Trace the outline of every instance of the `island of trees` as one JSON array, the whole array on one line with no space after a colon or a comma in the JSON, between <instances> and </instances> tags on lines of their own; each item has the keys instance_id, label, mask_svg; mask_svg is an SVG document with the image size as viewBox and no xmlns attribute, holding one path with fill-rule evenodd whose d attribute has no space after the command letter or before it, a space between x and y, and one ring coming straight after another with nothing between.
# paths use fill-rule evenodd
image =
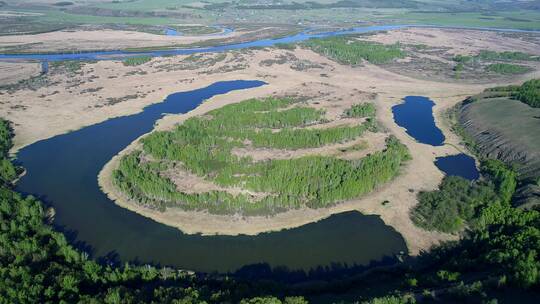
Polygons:
<instances>
[{"instance_id":1,"label":"island of trees","mask_svg":"<svg viewBox=\"0 0 540 304\"><path fill-rule=\"evenodd\" d=\"M163 210L172 206L186 210L203 210L218 214L266 215L304 207L315 208L326 207L341 201L358 197L369 192L398 174L401 166L409 157L406 147L393 137L387 137L385 149L358 159L344 159L331 155L318 154L286 159L270 159L256 162L249 156L239 156L232 152L236 148L297 150L323 147L335 144L350 142L365 133L377 131L374 105L367 103L359 103L344 111L342 118L352 119L355 123L330 125L324 110L311 107L306 103L293 98L267 98L248 100L212 111L203 116L190 118L170 131L154 132L142 139L142 150L133 152L123 157L113 175L115 185L132 199L147 207ZM164 173L171 170L186 170L224 189L239 188L245 190L238 193L232 193L225 190L214 190L197 193L180 192L176 184Z\"/></svg>"}]
</instances>

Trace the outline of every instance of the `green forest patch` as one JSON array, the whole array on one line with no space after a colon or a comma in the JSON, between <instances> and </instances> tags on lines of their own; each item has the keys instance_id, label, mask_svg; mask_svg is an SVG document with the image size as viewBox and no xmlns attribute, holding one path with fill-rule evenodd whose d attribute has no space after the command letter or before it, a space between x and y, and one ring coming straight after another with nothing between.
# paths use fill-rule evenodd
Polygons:
<instances>
[{"instance_id":1,"label":"green forest patch","mask_svg":"<svg viewBox=\"0 0 540 304\"><path fill-rule=\"evenodd\" d=\"M311 39L304 43L305 45L314 51L325 56L333 59L342 64L356 65L366 61L375 64L382 64L390 62L396 59L405 57L405 52L400 48L399 44L387 45L371 42L357 40L351 37L342 37L333 37L318 39Z\"/></svg>"},{"instance_id":2,"label":"green forest patch","mask_svg":"<svg viewBox=\"0 0 540 304\"><path fill-rule=\"evenodd\" d=\"M323 128L305 128L309 126L326 122L324 111L315 109L288 98L265 98L248 100L212 111L203 116L190 118L171 131L154 132L142 140L142 150L123 157L113 175L114 184L132 199L148 207L164 211L167 207L176 207L186 210L203 210L218 214L238 213L248 215L266 215L304 207L313 208L327 207L340 201L355 198L367 193L396 176L401 166L409 157L406 147L392 136L387 140L386 149L372 154L361 159L345 160L330 156L320 155L286 159L277 159L255 162L249 157L239 157L232 153L232 148L249 146L261 148L296 149L320 147L354 140L367 131L375 130L374 112L371 106L358 106L346 111L356 117L363 116L363 122L354 125ZM164 171L174 166L181 170L187 170L223 188L238 187L247 191L234 195L225 191L213 191L191 194L180 192L172 181L163 175ZM265 194L252 196L252 193Z\"/></svg>"}]
</instances>

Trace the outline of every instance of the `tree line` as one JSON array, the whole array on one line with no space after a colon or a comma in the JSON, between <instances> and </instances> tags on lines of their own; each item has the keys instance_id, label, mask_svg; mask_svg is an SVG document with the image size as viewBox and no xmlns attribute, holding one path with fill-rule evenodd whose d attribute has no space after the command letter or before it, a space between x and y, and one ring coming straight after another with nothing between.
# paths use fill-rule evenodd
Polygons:
<instances>
[{"instance_id":1,"label":"tree line","mask_svg":"<svg viewBox=\"0 0 540 304\"><path fill-rule=\"evenodd\" d=\"M405 57L406 53L401 48L399 44L387 45L371 42L357 40L349 36L333 36L335 37L321 38L313 38L304 43L304 45L316 52L333 59L343 64L354 65L360 64L364 60L374 64L384 64L390 62L395 59Z\"/></svg>"},{"instance_id":2,"label":"tree line","mask_svg":"<svg viewBox=\"0 0 540 304\"><path fill-rule=\"evenodd\" d=\"M527 81L520 85L513 85L491 88L485 91L489 98L502 97L507 97L511 98L516 99L534 108L540 108L540 79L532 79Z\"/></svg>"}]
</instances>

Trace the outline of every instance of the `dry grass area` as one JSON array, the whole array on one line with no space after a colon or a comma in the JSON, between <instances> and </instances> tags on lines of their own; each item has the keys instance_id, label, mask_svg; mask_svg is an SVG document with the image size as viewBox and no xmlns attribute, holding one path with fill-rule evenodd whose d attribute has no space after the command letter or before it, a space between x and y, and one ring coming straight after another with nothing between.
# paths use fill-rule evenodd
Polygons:
<instances>
[{"instance_id":1,"label":"dry grass area","mask_svg":"<svg viewBox=\"0 0 540 304\"><path fill-rule=\"evenodd\" d=\"M488 84L494 82L514 81L515 75L500 73L490 70L488 66L495 63L513 64L528 67L532 70L540 69L540 61L503 61L483 59L463 65L457 70L458 62L453 60L456 55L476 56L482 51L507 52L520 52L532 55L540 55L540 34L507 33L491 31L421 28L411 28L379 33L365 37L360 39L379 43L390 44L400 43L407 53L407 57L385 65L385 69L404 75L410 76L415 78L445 82Z\"/></svg>"},{"instance_id":2,"label":"dry grass area","mask_svg":"<svg viewBox=\"0 0 540 304\"><path fill-rule=\"evenodd\" d=\"M271 27L263 27L248 29L243 29L226 33L206 35L163 35L127 30L87 28L81 28L28 35L20 35L0 36L0 52L23 52L27 53L50 52L59 52L107 50L117 50L139 48L177 47L188 46L192 44L202 44L206 45L227 43L228 44L241 42L249 40L268 38L273 36L282 34L288 30L287 28Z\"/></svg>"},{"instance_id":3,"label":"dry grass area","mask_svg":"<svg viewBox=\"0 0 540 304\"><path fill-rule=\"evenodd\" d=\"M41 72L41 65L38 63L12 62L0 62L0 87L12 84L39 75Z\"/></svg>"},{"instance_id":4,"label":"dry grass area","mask_svg":"<svg viewBox=\"0 0 540 304\"><path fill-rule=\"evenodd\" d=\"M492 31L466 30L460 29L445 29L423 28L410 28L391 31L371 36L366 39L386 44L391 44L395 43L419 45L420 44L435 48L448 48L449 52L453 54L460 54L465 55L473 53L483 49L500 52L505 51L519 51L533 54L540 55L540 37L535 41L530 41L518 38L521 36L510 36L504 33Z\"/></svg>"},{"instance_id":5,"label":"dry grass area","mask_svg":"<svg viewBox=\"0 0 540 304\"><path fill-rule=\"evenodd\" d=\"M437 125L444 131L448 143L459 147L460 139L450 132L442 118L444 110L467 97L491 86L507 84L508 79L484 84L474 84L414 78L369 64L353 67L340 65L311 51L298 48L296 50L266 49L227 52L225 58L218 58L219 54L206 54L196 58L185 56L157 58L141 66L127 67L120 62L106 61L85 64L78 73L68 77L51 73L48 85L33 89L25 88L11 91L1 90L0 113L15 123L15 150L33 142L114 117L138 112L145 106L162 100L171 93L204 87L217 81L232 80L264 80L268 85L252 89L237 91L213 97L191 112L181 115L167 115L157 123L156 130L166 130L190 117L248 98L295 93L299 96L317 96L320 107L326 107L328 117L339 121L338 115L347 104L364 100L375 103L378 109L377 117L386 133L369 134L354 144L365 145L364 149L354 150L344 146L327 147L326 153L344 153L343 157L349 157L346 153L358 153L354 157L380 149L384 134L393 134L410 149L413 158L395 180L363 198L344 202L330 208L293 210L269 218L259 217L220 216L171 209L164 213L143 208L125 198L112 187L110 174L117 164L119 156L115 156L100 173L99 182L106 193L119 205L163 223L176 227L187 233L219 234L255 234L266 231L295 227L326 218L332 214L350 210L358 210L366 214L376 214L403 235L412 254L416 254L436 243L456 236L428 232L414 226L408 215L409 210L417 204L416 195L418 191L435 189L444 176L433 163L435 157L458 153L457 149L449 145L434 147L418 143L393 122L391 107L410 94L430 97L436 104L434 110ZM254 155L261 160L271 157L295 157L294 151L261 151L246 149L235 153ZM461 31L463 41L471 41L470 51L473 47L494 48L512 44L501 40L495 40L488 45L474 46L478 33L473 31ZM416 29L406 31L418 31L408 43L425 43L432 39L424 35L438 36L447 30ZM195 177L171 172L188 181L184 186L195 190L205 185ZM517 83L525 79L539 76L538 72L512 78L510 82ZM512 50L533 51L524 43L522 50L515 44ZM304 68L297 68L300 60L313 63ZM138 147L136 141L123 151L120 155ZM453 45L442 40L438 41L447 47ZM456 45L455 53L460 53L460 46ZM322 153L313 150L302 153ZM380 37L396 35L391 32ZM376 35L369 39L383 39ZM448 35L459 35L450 30Z\"/></svg>"},{"instance_id":6,"label":"dry grass area","mask_svg":"<svg viewBox=\"0 0 540 304\"><path fill-rule=\"evenodd\" d=\"M201 35L199 36L167 36L141 32L106 29L96 30L66 30L29 35L0 36L0 51L8 52L14 49L21 49L27 52L57 52L75 50L81 51L98 50L114 50L132 48L167 46L181 45L227 38L232 38L240 36L246 32L233 32L218 36Z\"/></svg>"}]
</instances>

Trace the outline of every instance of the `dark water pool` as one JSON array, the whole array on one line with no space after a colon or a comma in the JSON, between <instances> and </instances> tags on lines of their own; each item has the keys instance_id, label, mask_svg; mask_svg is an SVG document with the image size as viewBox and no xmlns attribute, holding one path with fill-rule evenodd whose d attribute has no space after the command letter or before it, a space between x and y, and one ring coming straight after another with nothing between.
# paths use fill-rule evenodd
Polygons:
<instances>
[{"instance_id":1,"label":"dark water pool","mask_svg":"<svg viewBox=\"0 0 540 304\"><path fill-rule=\"evenodd\" d=\"M394 117L394 121L400 126L405 128L407 133L419 142L422 143L434 146L439 146L443 145L445 138L442 132L435 124L432 108L435 105L433 101L428 98L420 96L408 96L404 98L404 103L396 105L392 109Z\"/></svg>"},{"instance_id":2,"label":"dark water pool","mask_svg":"<svg viewBox=\"0 0 540 304\"><path fill-rule=\"evenodd\" d=\"M475 180L479 178L479 172L476 166L475 159L472 157L461 152L460 154L442 157L438 157L435 162L436 166L447 175L455 176L459 176L469 180Z\"/></svg>"},{"instance_id":3,"label":"dark water pool","mask_svg":"<svg viewBox=\"0 0 540 304\"><path fill-rule=\"evenodd\" d=\"M100 191L97 182L97 175L107 161L138 137L152 129L155 121L165 113L184 113L195 108L203 101L215 95L265 85L259 81L230 81L216 83L205 88L169 95L165 101L146 107L143 112L133 115L115 118L72 132L35 143L22 149L17 155L18 160L27 170L27 174L17 183L17 190L38 196L56 209L55 223L72 236L74 242L86 247L94 257L103 257L173 266L200 271L233 271L247 265L262 263L272 267L280 266L304 270L335 265L365 265L407 250L403 237L376 216L366 216L356 212L342 213L316 223L309 224L295 229L252 236L212 236L186 235L178 230L158 223L117 206Z\"/></svg>"}]
</instances>

